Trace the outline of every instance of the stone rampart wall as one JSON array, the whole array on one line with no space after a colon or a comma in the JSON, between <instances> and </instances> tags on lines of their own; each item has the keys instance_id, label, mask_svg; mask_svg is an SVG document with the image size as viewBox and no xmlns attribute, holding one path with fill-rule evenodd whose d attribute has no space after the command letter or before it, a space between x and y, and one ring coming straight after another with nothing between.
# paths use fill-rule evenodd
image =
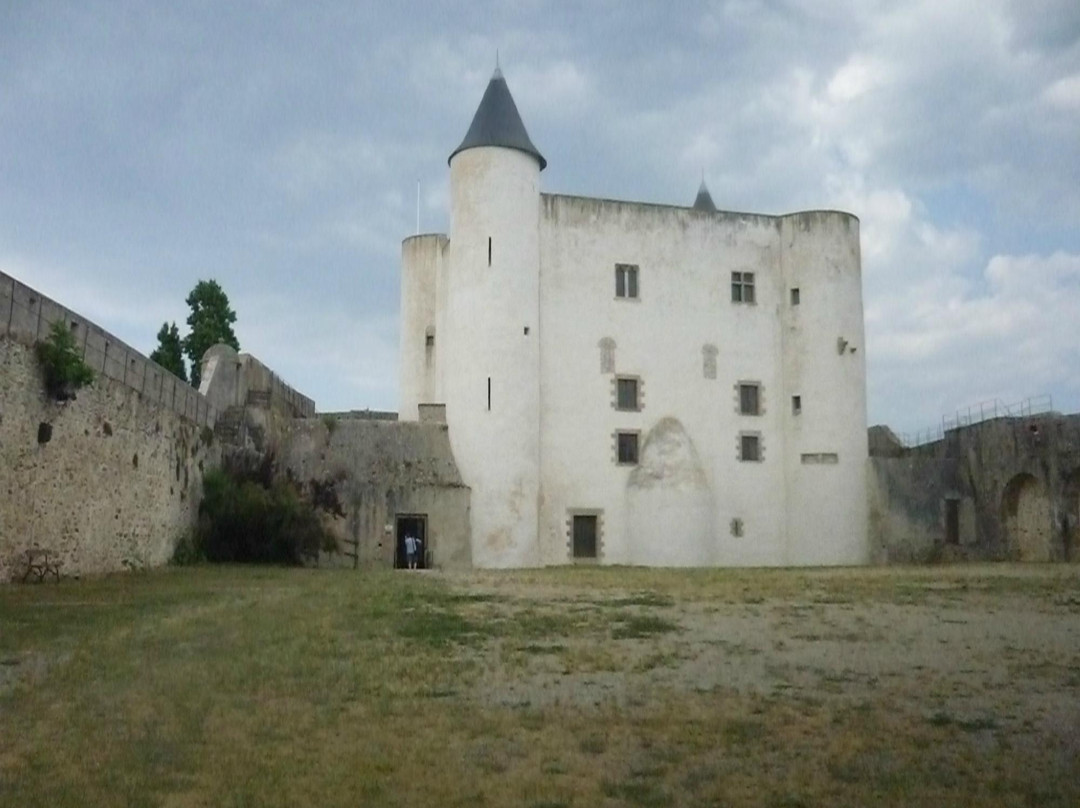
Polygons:
<instances>
[{"instance_id":1,"label":"stone rampart wall","mask_svg":"<svg viewBox=\"0 0 1080 808\"><path fill-rule=\"evenodd\" d=\"M0 318L15 325L10 334L0 333L0 582L21 577L26 548L47 548L63 560L62 575L73 576L160 565L168 561L178 536L195 524L203 470L217 464L220 448L206 422L213 414L199 394L181 382L174 388L171 379L161 380L158 367L97 328L21 285L2 277L0 283L10 294L0 299ZM63 316L76 324L82 345L107 344L109 360L94 367L99 374L92 385L80 389L75 400L59 404L45 394L43 378L30 335L43 332L36 324L37 311L43 320ZM134 368L133 375L124 381L124 367ZM9 317L13 300L18 314ZM98 361L88 348L88 360Z\"/></svg>"},{"instance_id":2,"label":"stone rampart wall","mask_svg":"<svg viewBox=\"0 0 1080 808\"><path fill-rule=\"evenodd\" d=\"M1050 413L1019 417L1002 417L947 431L942 440L906 449L879 427L871 428L870 531L874 557L880 562L908 562L969 559L985 560L1080 561L1080 414L1064 415Z\"/></svg>"},{"instance_id":3,"label":"stone rampart wall","mask_svg":"<svg viewBox=\"0 0 1080 808\"><path fill-rule=\"evenodd\" d=\"M98 374L136 391L156 405L170 410L199 425L213 425L217 413L214 407L196 390L112 334L39 292L0 271L0 336L9 336L28 344L47 338L53 322L60 320L66 322L80 348L84 361Z\"/></svg>"}]
</instances>

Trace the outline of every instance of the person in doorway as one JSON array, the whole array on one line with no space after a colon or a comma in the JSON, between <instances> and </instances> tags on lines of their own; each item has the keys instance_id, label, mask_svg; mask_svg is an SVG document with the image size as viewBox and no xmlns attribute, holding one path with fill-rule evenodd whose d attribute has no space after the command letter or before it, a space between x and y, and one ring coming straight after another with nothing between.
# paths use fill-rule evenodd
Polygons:
<instances>
[{"instance_id":1,"label":"person in doorway","mask_svg":"<svg viewBox=\"0 0 1080 808\"><path fill-rule=\"evenodd\" d=\"M407 565L407 569L416 569L417 549L417 539L413 536L411 532L407 532L405 536L404 541Z\"/></svg>"}]
</instances>

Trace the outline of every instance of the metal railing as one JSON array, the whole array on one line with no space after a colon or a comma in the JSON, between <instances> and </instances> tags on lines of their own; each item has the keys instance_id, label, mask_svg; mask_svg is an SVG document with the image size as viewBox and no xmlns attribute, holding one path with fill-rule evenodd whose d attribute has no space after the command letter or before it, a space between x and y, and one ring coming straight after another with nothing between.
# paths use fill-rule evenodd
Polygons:
<instances>
[{"instance_id":1,"label":"metal railing","mask_svg":"<svg viewBox=\"0 0 1080 808\"><path fill-rule=\"evenodd\" d=\"M1027 417L1052 411L1052 398L1050 394L1043 394L1024 399L1018 402L1007 404L999 399L988 400L971 405L942 416L940 424L912 433L900 433L898 436L905 447L911 448L943 439L946 432L963 427L972 426L985 421L1006 417Z\"/></svg>"},{"instance_id":2,"label":"metal railing","mask_svg":"<svg viewBox=\"0 0 1080 808\"><path fill-rule=\"evenodd\" d=\"M125 343L79 315L11 277L0 272L0 323L3 335L12 335L36 342L47 339L54 322L63 322L70 329L84 361L96 374L118 382L198 425L212 425L216 417L216 410L197 390Z\"/></svg>"}]
</instances>

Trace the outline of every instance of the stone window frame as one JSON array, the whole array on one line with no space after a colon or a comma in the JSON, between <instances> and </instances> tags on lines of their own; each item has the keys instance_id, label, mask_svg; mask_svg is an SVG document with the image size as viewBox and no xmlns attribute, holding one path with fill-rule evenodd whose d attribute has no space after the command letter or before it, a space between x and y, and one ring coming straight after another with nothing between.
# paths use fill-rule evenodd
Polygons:
<instances>
[{"instance_id":1,"label":"stone window frame","mask_svg":"<svg viewBox=\"0 0 1080 808\"><path fill-rule=\"evenodd\" d=\"M801 394L796 394L791 397L792 413L793 416L800 416L802 413L802 398Z\"/></svg>"},{"instance_id":2,"label":"stone window frame","mask_svg":"<svg viewBox=\"0 0 1080 808\"><path fill-rule=\"evenodd\" d=\"M615 263L615 299L621 301L639 301L641 297L641 274L639 265L628 263ZM619 293L621 285L622 294Z\"/></svg>"},{"instance_id":3,"label":"stone window frame","mask_svg":"<svg viewBox=\"0 0 1080 808\"><path fill-rule=\"evenodd\" d=\"M736 443L736 456L738 461L759 463L764 462L765 454L765 450L763 437L760 431L745 431L739 431ZM744 439L751 438L756 439L757 453L757 457L753 458L747 458L743 456Z\"/></svg>"},{"instance_id":4,"label":"stone window frame","mask_svg":"<svg viewBox=\"0 0 1080 808\"><path fill-rule=\"evenodd\" d=\"M641 451L641 430L637 429L617 429L612 432L612 442L613 460L616 466L627 467L635 467L640 465ZM621 461L619 455L619 438L623 435L633 435L636 439L635 459L632 461Z\"/></svg>"},{"instance_id":5,"label":"stone window frame","mask_svg":"<svg viewBox=\"0 0 1080 808\"><path fill-rule=\"evenodd\" d=\"M612 378L611 388L612 394L612 408L617 411L622 412L641 412L644 408L644 384L643 380L640 376L633 374L615 374ZM624 407L620 406L619 395L619 381L631 381L635 382L635 407Z\"/></svg>"},{"instance_id":6,"label":"stone window frame","mask_svg":"<svg viewBox=\"0 0 1080 808\"><path fill-rule=\"evenodd\" d=\"M766 411L765 404L765 387L760 381L751 379L739 379L734 385L735 411L737 415L749 417L759 417L764 415ZM744 387L751 387L756 388L757 407L755 412L744 411L743 404L742 391Z\"/></svg>"},{"instance_id":7,"label":"stone window frame","mask_svg":"<svg viewBox=\"0 0 1080 808\"><path fill-rule=\"evenodd\" d=\"M755 272L751 271L731 271L731 302L737 304L756 305L757 299L755 288L756 283Z\"/></svg>"},{"instance_id":8,"label":"stone window frame","mask_svg":"<svg viewBox=\"0 0 1080 808\"><path fill-rule=\"evenodd\" d=\"M801 303L801 294L800 287L790 287L789 294L790 306L795 307L799 306Z\"/></svg>"},{"instance_id":9,"label":"stone window frame","mask_svg":"<svg viewBox=\"0 0 1080 808\"><path fill-rule=\"evenodd\" d=\"M566 508L566 546L568 560L573 564L599 564L603 558L604 552L604 510L600 508ZM575 557L573 551L573 522L575 516L595 516L597 524L596 541L596 557Z\"/></svg>"}]
</instances>

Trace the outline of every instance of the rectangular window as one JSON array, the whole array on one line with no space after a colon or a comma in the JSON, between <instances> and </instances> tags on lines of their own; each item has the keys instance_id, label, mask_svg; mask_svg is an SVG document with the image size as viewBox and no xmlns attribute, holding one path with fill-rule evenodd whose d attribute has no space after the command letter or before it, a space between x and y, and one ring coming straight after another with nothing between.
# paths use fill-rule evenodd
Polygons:
<instances>
[{"instance_id":1,"label":"rectangular window","mask_svg":"<svg viewBox=\"0 0 1080 808\"><path fill-rule=\"evenodd\" d=\"M487 410L490 411L491 409L491 377L487 377Z\"/></svg>"},{"instance_id":2,"label":"rectangular window","mask_svg":"<svg viewBox=\"0 0 1080 808\"><path fill-rule=\"evenodd\" d=\"M488 239L488 256L487 254L488 267L491 267L492 263L492 239L490 236Z\"/></svg>"},{"instance_id":3,"label":"rectangular window","mask_svg":"<svg viewBox=\"0 0 1080 808\"><path fill-rule=\"evenodd\" d=\"M760 404L759 385L754 383L739 383L739 412L743 415L760 415Z\"/></svg>"},{"instance_id":4,"label":"rectangular window","mask_svg":"<svg viewBox=\"0 0 1080 808\"><path fill-rule=\"evenodd\" d=\"M732 302L752 304L755 302L754 283L754 273L750 272L731 272L731 284Z\"/></svg>"},{"instance_id":5,"label":"rectangular window","mask_svg":"<svg viewBox=\"0 0 1080 808\"><path fill-rule=\"evenodd\" d=\"M616 409L626 411L638 411L640 408L639 391L639 382L638 378L616 377Z\"/></svg>"},{"instance_id":6,"label":"rectangular window","mask_svg":"<svg viewBox=\"0 0 1080 808\"><path fill-rule=\"evenodd\" d=\"M638 283L638 266L627 264L615 264L616 298L634 299L638 298L639 294Z\"/></svg>"},{"instance_id":7,"label":"rectangular window","mask_svg":"<svg viewBox=\"0 0 1080 808\"><path fill-rule=\"evenodd\" d=\"M636 432L616 432L617 448L617 462L621 465L636 465L638 462L638 448L639 434Z\"/></svg>"},{"instance_id":8,"label":"rectangular window","mask_svg":"<svg viewBox=\"0 0 1080 808\"><path fill-rule=\"evenodd\" d=\"M572 515L572 551L574 559L597 559L597 515Z\"/></svg>"},{"instance_id":9,"label":"rectangular window","mask_svg":"<svg viewBox=\"0 0 1080 808\"><path fill-rule=\"evenodd\" d=\"M797 395L792 397L792 414L797 415L801 414L801 396Z\"/></svg>"},{"instance_id":10,"label":"rectangular window","mask_svg":"<svg viewBox=\"0 0 1080 808\"><path fill-rule=\"evenodd\" d=\"M826 464L833 465L838 463L838 455L835 453L805 453L801 455L801 464Z\"/></svg>"},{"instance_id":11,"label":"rectangular window","mask_svg":"<svg viewBox=\"0 0 1080 808\"><path fill-rule=\"evenodd\" d=\"M796 287L790 289L790 302L792 306L798 306L800 303L800 289Z\"/></svg>"},{"instance_id":12,"label":"rectangular window","mask_svg":"<svg viewBox=\"0 0 1080 808\"><path fill-rule=\"evenodd\" d=\"M761 458L760 436L756 434L744 434L740 434L740 460L746 462L759 462Z\"/></svg>"}]
</instances>

